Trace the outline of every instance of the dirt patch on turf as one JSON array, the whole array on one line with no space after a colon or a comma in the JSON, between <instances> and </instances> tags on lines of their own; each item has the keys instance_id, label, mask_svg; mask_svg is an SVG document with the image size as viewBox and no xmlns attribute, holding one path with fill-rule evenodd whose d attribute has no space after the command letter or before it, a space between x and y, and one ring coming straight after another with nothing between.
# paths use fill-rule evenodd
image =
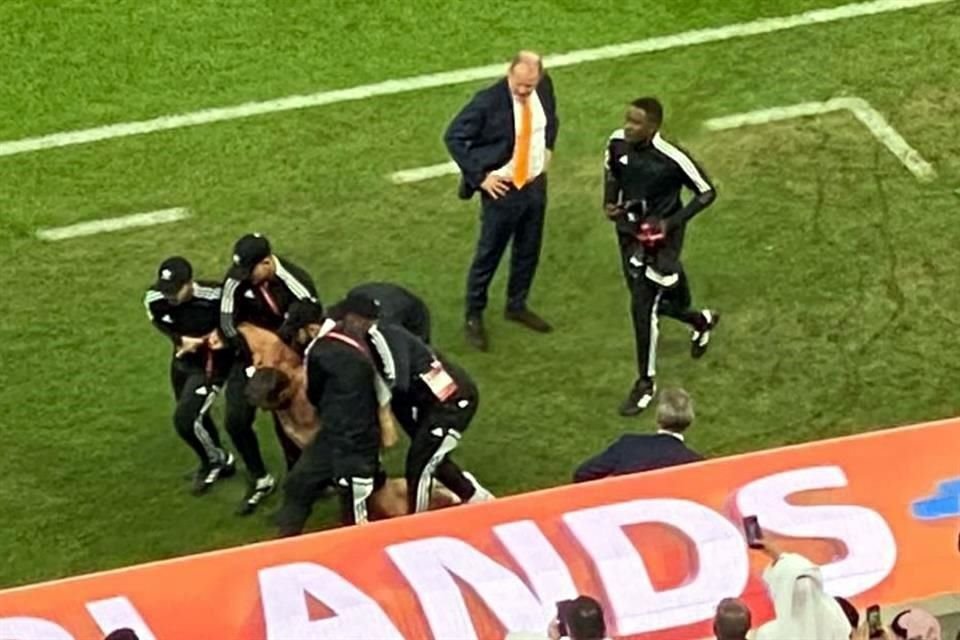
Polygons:
<instances>
[{"instance_id":1,"label":"dirt patch on turf","mask_svg":"<svg viewBox=\"0 0 960 640\"><path fill-rule=\"evenodd\" d=\"M926 85L915 90L905 99L897 125L906 139L914 145L926 159L934 164L940 174L946 177L960 175L960 138L957 134L957 124L960 120L960 88Z\"/></svg>"}]
</instances>

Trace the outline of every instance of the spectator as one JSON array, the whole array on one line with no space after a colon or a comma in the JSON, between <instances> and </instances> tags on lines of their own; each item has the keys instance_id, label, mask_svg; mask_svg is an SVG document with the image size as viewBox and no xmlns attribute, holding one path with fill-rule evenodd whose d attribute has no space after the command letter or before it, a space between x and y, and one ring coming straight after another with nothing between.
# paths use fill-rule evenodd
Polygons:
<instances>
[{"instance_id":1,"label":"spectator","mask_svg":"<svg viewBox=\"0 0 960 640\"><path fill-rule=\"evenodd\" d=\"M574 482L582 482L617 475L622 475L668 467L703 460L702 456L687 447L684 434L694 419L693 402L685 390L676 388L664 390L660 397L656 414L658 430L656 434L625 434L603 452L583 463L574 473Z\"/></svg>"},{"instance_id":2,"label":"spectator","mask_svg":"<svg viewBox=\"0 0 960 640\"><path fill-rule=\"evenodd\" d=\"M764 572L763 577L774 605L775 619L761 626L757 631L756 640L848 640L852 630L843 610L836 600L824 592L822 575L819 567L806 558L798 554L780 552L772 542L763 541L763 549L774 561Z\"/></svg>"},{"instance_id":3,"label":"spectator","mask_svg":"<svg viewBox=\"0 0 960 640\"><path fill-rule=\"evenodd\" d=\"M850 636L851 640L855 637L860 621L860 616L855 606L848 600L842 597L835 597L835 599L840 606L851 626L851 632Z\"/></svg>"},{"instance_id":4,"label":"spectator","mask_svg":"<svg viewBox=\"0 0 960 640\"><path fill-rule=\"evenodd\" d=\"M942 629L937 619L928 612L921 609L912 608L902 611L895 616L891 622L890 629L897 640L942 640Z\"/></svg>"},{"instance_id":5,"label":"spectator","mask_svg":"<svg viewBox=\"0 0 960 640\"><path fill-rule=\"evenodd\" d=\"M734 598L726 598L719 603L714 620L713 630L717 640L745 640L752 624L750 610L741 600Z\"/></svg>"},{"instance_id":6,"label":"spectator","mask_svg":"<svg viewBox=\"0 0 960 640\"><path fill-rule=\"evenodd\" d=\"M600 603L593 598L586 596L580 596L575 599L567 602L563 612L564 620L555 619L549 625L545 636L537 634L519 633L509 633L504 640L607 640L603 609Z\"/></svg>"},{"instance_id":7,"label":"spectator","mask_svg":"<svg viewBox=\"0 0 960 640\"><path fill-rule=\"evenodd\" d=\"M129 628L123 628L115 630L105 637L105 640L139 640L139 638L133 630Z\"/></svg>"}]
</instances>

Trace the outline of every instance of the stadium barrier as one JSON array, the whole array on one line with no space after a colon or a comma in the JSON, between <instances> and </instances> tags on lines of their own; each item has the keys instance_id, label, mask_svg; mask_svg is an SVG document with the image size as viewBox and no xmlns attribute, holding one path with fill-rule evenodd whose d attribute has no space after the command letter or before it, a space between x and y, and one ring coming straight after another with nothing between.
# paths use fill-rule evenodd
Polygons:
<instances>
[{"instance_id":1,"label":"stadium barrier","mask_svg":"<svg viewBox=\"0 0 960 640\"><path fill-rule=\"evenodd\" d=\"M760 623L770 618L771 608L759 577L767 561L747 549L739 527L742 515L756 514L768 535L821 563L829 592L850 598L861 608L874 603L916 601L957 590L960 579L958 540L960 501L960 420L949 420L713 460L694 465L542 491L395 520L171 560L0 592L0 638L18 640L86 640L123 625L136 629L144 640L194 638L291 639L503 638L507 630L544 630L558 601L582 592L600 598L617 637L668 639L707 637L714 607L722 597L743 595Z\"/></svg>"}]
</instances>

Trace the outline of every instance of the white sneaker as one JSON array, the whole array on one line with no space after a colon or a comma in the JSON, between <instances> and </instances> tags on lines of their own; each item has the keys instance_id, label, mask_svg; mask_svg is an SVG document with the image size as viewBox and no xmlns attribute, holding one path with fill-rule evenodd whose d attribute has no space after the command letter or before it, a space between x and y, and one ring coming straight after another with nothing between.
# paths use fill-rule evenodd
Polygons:
<instances>
[{"instance_id":1,"label":"white sneaker","mask_svg":"<svg viewBox=\"0 0 960 640\"><path fill-rule=\"evenodd\" d=\"M708 309L703 309L701 313L705 322L705 327L703 331L691 330L691 355L694 359L698 359L705 355L709 345L712 331L715 329L720 319L720 313Z\"/></svg>"},{"instance_id":2,"label":"white sneaker","mask_svg":"<svg viewBox=\"0 0 960 640\"><path fill-rule=\"evenodd\" d=\"M495 499L495 497L492 493L482 486L470 472L464 471L463 474L466 479L474 486L475 492L467 502L465 503L470 504L491 501Z\"/></svg>"}]
</instances>

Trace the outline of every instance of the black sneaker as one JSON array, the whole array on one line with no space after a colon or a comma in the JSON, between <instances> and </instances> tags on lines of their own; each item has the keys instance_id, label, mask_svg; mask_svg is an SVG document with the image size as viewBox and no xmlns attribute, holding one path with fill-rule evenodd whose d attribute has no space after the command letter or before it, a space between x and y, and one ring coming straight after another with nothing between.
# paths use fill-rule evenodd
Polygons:
<instances>
[{"instance_id":1,"label":"black sneaker","mask_svg":"<svg viewBox=\"0 0 960 640\"><path fill-rule=\"evenodd\" d=\"M237 510L237 515L251 515L258 507L269 495L273 493L276 487L276 481L270 473L255 481L244 500Z\"/></svg>"},{"instance_id":2,"label":"black sneaker","mask_svg":"<svg viewBox=\"0 0 960 640\"><path fill-rule=\"evenodd\" d=\"M638 415L651 404L656 392L656 386L653 380L641 378L637 380L627 398L621 406L619 412L621 416L630 417Z\"/></svg>"},{"instance_id":3,"label":"black sneaker","mask_svg":"<svg viewBox=\"0 0 960 640\"><path fill-rule=\"evenodd\" d=\"M236 470L235 465L235 459L232 453L224 452L225 459L219 464L208 466L203 466L195 472L191 494L198 496L206 494L218 480L230 477L234 475Z\"/></svg>"},{"instance_id":4,"label":"black sneaker","mask_svg":"<svg viewBox=\"0 0 960 640\"><path fill-rule=\"evenodd\" d=\"M711 337L711 333L716 327L720 320L720 313L706 309L702 309L701 314L705 322L705 328L700 331L694 330L691 334L691 356L695 359L701 358L707 351Z\"/></svg>"}]
</instances>

